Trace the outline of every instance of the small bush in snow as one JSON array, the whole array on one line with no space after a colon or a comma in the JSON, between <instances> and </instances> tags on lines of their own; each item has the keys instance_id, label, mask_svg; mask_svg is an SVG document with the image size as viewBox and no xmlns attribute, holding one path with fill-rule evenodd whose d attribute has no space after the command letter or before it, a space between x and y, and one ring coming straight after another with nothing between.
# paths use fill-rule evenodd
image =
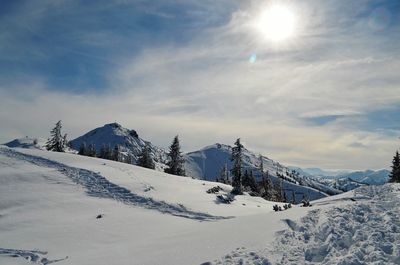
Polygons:
<instances>
[{"instance_id":1,"label":"small bush in snow","mask_svg":"<svg viewBox=\"0 0 400 265\"><path fill-rule=\"evenodd\" d=\"M206 191L208 194L212 194L211 193L213 194L217 193L223 189L219 186L214 186L216 187L213 187Z\"/></svg>"},{"instance_id":2,"label":"small bush in snow","mask_svg":"<svg viewBox=\"0 0 400 265\"><path fill-rule=\"evenodd\" d=\"M229 204L234 201L234 197L226 195L218 195L217 198L220 202L227 204Z\"/></svg>"},{"instance_id":3,"label":"small bush in snow","mask_svg":"<svg viewBox=\"0 0 400 265\"><path fill-rule=\"evenodd\" d=\"M284 204L283 207L283 209L280 205L279 207L276 203L273 207L273 209L275 212L280 211L286 210L292 207L292 206L289 202L288 204Z\"/></svg>"},{"instance_id":4,"label":"small bush in snow","mask_svg":"<svg viewBox=\"0 0 400 265\"><path fill-rule=\"evenodd\" d=\"M312 206L308 200L304 199L303 201L302 199L302 207L311 207Z\"/></svg>"}]
</instances>

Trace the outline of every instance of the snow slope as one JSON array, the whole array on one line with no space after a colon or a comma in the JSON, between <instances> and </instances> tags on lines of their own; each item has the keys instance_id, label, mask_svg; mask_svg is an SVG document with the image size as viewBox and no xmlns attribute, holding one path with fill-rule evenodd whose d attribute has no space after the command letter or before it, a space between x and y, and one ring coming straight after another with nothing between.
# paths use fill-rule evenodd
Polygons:
<instances>
[{"instance_id":1,"label":"snow slope","mask_svg":"<svg viewBox=\"0 0 400 265\"><path fill-rule=\"evenodd\" d=\"M384 186L363 187L352 192L314 202L314 207L306 216L297 221L290 219L283 219L289 229L277 232L274 242L268 247L258 251L254 251L241 248L235 250L210 264L338 264L342 265L349 264L400 264L400 206L398 202L400 198L400 184L388 184Z\"/></svg>"},{"instance_id":2,"label":"snow slope","mask_svg":"<svg viewBox=\"0 0 400 265\"><path fill-rule=\"evenodd\" d=\"M273 203L245 195L238 196L232 204L221 204L216 201L216 195L205 193L214 183L171 175L117 162L68 154L26 149L11 149L0 146L0 264L28 264L29 260L36 264L183 264L315 264L314 256L328 264L337 264L343 261L355 261L341 264L358 264L378 260L385 264L398 264L400 234L399 211L398 204L392 203L399 200L400 186L394 184L377 187L370 187L319 200L310 208L295 207L283 212L271 212ZM230 190L231 186L221 185L224 193ZM102 218L96 219L99 214Z\"/></svg>"},{"instance_id":3,"label":"snow slope","mask_svg":"<svg viewBox=\"0 0 400 265\"><path fill-rule=\"evenodd\" d=\"M166 153L163 149L156 146L147 141L142 140L138 135L136 131L125 128L117 123L111 123L95 129L71 141L72 145L77 151L82 143L91 144L95 144L98 153L103 144L112 146L119 145L126 156L133 156L134 163L146 144L150 147L151 155L156 162L156 170L163 171L168 158ZM188 153L184 155L185 161L186 174L191 177L212 181L214 182L224 164L227 164L229 168L233 165L230 160L231 146L220 144L215 144L198 151ZM300 202L305 196L313 200L341 192L314 180L303 178L301 182L292 178L289 174L289 168L283 166L279 163L263 156L264 168L269 171L273 179L278 181L276 177L277 173L285 176L285 180L283 184L287 198L291 200L295 191L295 201ZM243 160L245 169L254 170L258 167L259 159L257 155L244 148Z\"/></svg>"}]
</instances>

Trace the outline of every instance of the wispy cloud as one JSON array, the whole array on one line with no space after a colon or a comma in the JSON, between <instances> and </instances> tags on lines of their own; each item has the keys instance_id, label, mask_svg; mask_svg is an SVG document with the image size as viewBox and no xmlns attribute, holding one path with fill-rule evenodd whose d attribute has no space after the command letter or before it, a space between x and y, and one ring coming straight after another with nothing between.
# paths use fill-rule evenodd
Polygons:
<instances>
[{"instance_id":1,"label":"wispy cloud","mask_svg":"<svg viewBox=\"0 0 400 265\"><path fill-rule=\"evenodd\" d=\"M253 29L252 22L263 7L274 1L172 1L107 1L94 5L83 5L76 1L60 1L55 8L51 2L29 1L29 5L18 5L0 20L9 27L0 37L1 93L0 106L1 140L5 141L17 135L46 135L48 129L55 120L63 119L71 136L77 136L87 130L106 122L118 121L141 132L146 138L166 147L174 133L180 133L186 151L216 142L229 143L241 136L248 146L285 163L330 168L377 168L386 167L395 148L400 98L400 48L396 44L400 39L399 13L400 7L397 1L284 1L296 11L300 22L296 37L282 45L268 43ZM50 24L57 16L61 19Z\"/></svg>"}]
</instances>

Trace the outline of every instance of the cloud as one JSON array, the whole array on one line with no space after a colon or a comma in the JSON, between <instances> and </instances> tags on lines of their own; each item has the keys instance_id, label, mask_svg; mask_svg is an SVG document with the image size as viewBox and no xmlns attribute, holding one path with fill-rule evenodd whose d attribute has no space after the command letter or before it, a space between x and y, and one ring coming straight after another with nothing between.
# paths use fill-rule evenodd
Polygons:
<instances>
[{"instance_id":1,"label":"cloud","mask_svg":"<svg viewBox=\"0 0 400 265\"><path fill-rule=\"evenodd\" d=\"M247 4L229 1L216 2L182 1L152 2L146 6L142 1L122 1L80 9L77 1L66 1L55 14L62 14L72 26L61 24L53 28L46 28L41 21L47 21L54 7L42 8L26 21L20 16L9 18L13 21L20 19L22 24L33 32L51 32L49 39L65 40L56 53L51 49L51 58L37 56L35 60L46 61L46 71L27 71L26 75L16 74L12 78L1 76L0 103L1 142L23 135L46 136L53 123L62 118L70 137L76 137L93 128L109 122L117 121L128 127L136 129L144 138L166 147L175 134L179 133L185 150L190 151L215 142L231 143L240 136L251 149L288 164L343 169L383 168L387 166L397 145L395 134L400 100L399 47L392 44L400 39L395 15L390 16L391 22L377 32L368 23L373 11L369 1L342 3L335 1L288 1L303 20L296 38L280 46L267 43L252 27L252 21L266 1L252 1ZM2 46L18 67L25 57L18 58L15 51L6 45L21 37L8 31ZM46 46L41 42L28 45L19 42L16 46L28 51L31 46L40 53ZM65 35L59 39L51 30L65 28ZM91 24L107 17L109 24ZM251 64L248 58L255 53L258 59ZM106 16L108 9L115 11L111 17ZM27 64L34 67L38 64L28 60ZM381 31L385 31L387 35L378 35ZM121 11L121 18L114 17ZM110 29L117 24L117 30ZM135 6L139 11L132 12ZM72 21L78 16L78 22Z\"/></svg>"}]
</instances>

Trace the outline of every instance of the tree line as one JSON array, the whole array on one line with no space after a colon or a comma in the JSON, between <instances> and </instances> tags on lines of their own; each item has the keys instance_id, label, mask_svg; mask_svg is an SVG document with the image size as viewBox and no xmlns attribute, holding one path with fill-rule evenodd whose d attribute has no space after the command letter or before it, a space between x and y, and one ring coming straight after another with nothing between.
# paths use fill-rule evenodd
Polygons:
<instances>
[{"instance_id":1,"label":"tree line","mask_svg":"<svg viewBox=\"0 0 400 265\"><path fill-rule=\"evenodd\" d=\"M245 191L272 201L282 201L287 202L286 195L283 189L283 175L277 172L278 180L274 182L271 178L268 171L264 171L262 157L260 154L258 170L261 175L260 181L256 181L253 170L243 170L243 146L238 138L235 142L231 154L232 168L229 170L226 164L223 166L219 175L216 179L219 182L233 185L232 194L241 194ZM126 157L122 155L120 145L115 145L112 149L110 145L103 144L98 154L94 144L87 144L83 142L80 147L78 154L88 156L95 157L138 165L146 168L155 169L155 163L151 155L151 149L147 144L142 149L135 164L134 158L130 155ZM169 149L167 166L163 171L167 173L180 176L185 176L184 161L182 154L178 135L174 137ZM45 148L50 151L65 152L68 145L67 134L61 134L62 125L59 120L51 131ZM392 160L392 170L389 177L389 182L400 182L400 159L398 150ZM290 175L295 180L299 176L297 172L292 171ZM293 190L292 199L294 200L295 196ZM231 180L229 177L229 173L233 176ZM294 180L288 179L289 182Z\"/></svg>"},{"instance_id":2,"label":"tree line","mask_svg":"<svg viewBox=\"0 0 400 265\"><path fill-rule=\"evenodd\" d=\"M151 155L151 147L147 144L142 148L137 160L136 162L131 154L123 155L120 145L115 145L112 149L110 144L103 144L98 153L95 144L91 143L82 142L79 148L78 154L85 156L94 157L132 164L151 169L155 169L155 163ZM167 166L164 171L167 173L181 176L185 176L184 164L184 160L180 149L180 145L178 136L175 136L171 145L170 146L168 155L169 159ZM65 152L67 147L70 147L67 138L67 134L62 135L62 124L60 119L51 131L45 146L48 151Z\"/></svg>"}]
</instances>

